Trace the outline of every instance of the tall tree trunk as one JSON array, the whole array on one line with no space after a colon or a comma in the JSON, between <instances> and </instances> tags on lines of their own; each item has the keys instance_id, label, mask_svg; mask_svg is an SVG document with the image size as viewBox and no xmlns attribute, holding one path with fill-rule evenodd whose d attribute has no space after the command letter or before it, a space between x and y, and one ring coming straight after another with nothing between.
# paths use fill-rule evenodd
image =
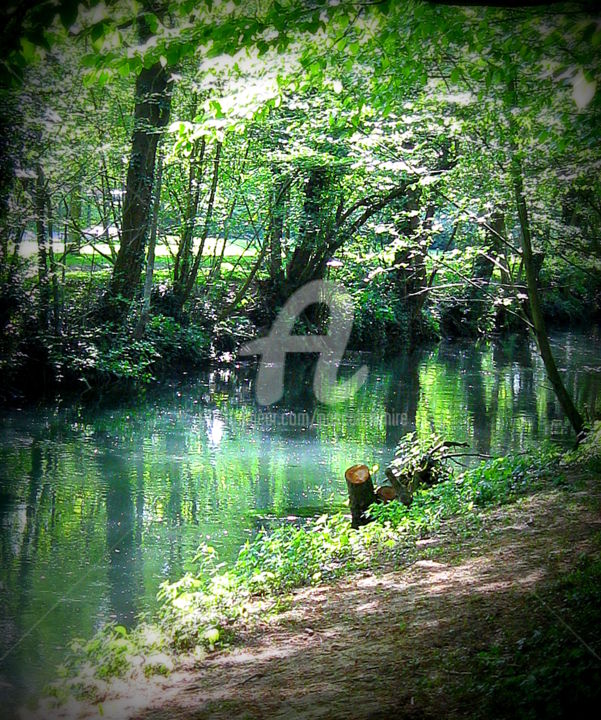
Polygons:
<instances>
[{"instance_id":1,"label":"tall tree trunk","mask_svg":"<svg viewBox=\"0 0 601 720\"><path fill-rule=\"evenodd\" d=\"M180 284L177 290L174 294L177 309L180 313L185 303L190 297L194 288L200 267L205 245L210 229L215 203L217 189L222 148L222 143L217 141L213 163L213 171L210 190L204 222L203 229L200 238L199 246L193 261L192 265L185 276L180 276Z\"/></svg>"},{"instance_id":2,"label":"tall tree trunk","mask_svg":"<svg viewBox=\"0 0 601 720\"><path fill-rule=\"evenodd\" d=\"M502 291L504 296L515 296L517 291L510 267L510 263L506 244L502 241L507 235L505 216L505 208L499 207L492 213L489 225L491 229L488 234L490 242L490 254L497 262L500 274ZM495 326L499 329L503 329L507 331L516 331L523 327L523 319L516 311L508 312L506 305L500 305L497 309L495 319Z\"/></svg>"},{"instance_id":3,"label":"tall tree trunk","mask_svg":"<svg viewBox=\"0 0 601 720\"><path fill-rule=\"evenodd\" d=\"M155 259L155 254L158 224L163 166L163 162L162 153L159 153L158 163L157 178L155 184L153 202L153 211L151 229L148 248L146 269L141 312L134 334L137 339L141 339L144 335L149 316Z\"/></svg>"},{"instance_id":4,"label":"tall tree trunk","mask_svg":"<svg viewBox=\"0 0 601 720\"><path fill-rule=\"evenodd\" d=\"M282 243L284 226L285 206L285 188L287 185L286 179L277 174L272 194L271 207L271 213L269 229L270 247L270 260L269 267L271 284L276 293L279 294L283 277L282 264Z\"/></svg>"},{"instance_id":5,"label":"tall tree trunk","mask_svg":"<svg viewBox=\"0 0 601 720\"><path fill-rule=\"evenodd\" d=\"M123 206L121 241L107 295L110 316L117 318L126 314L139 286L143 265L147 231L150 217L157 145L160 137L160 131L168 122L171 99L171 85L169 73L159 62L148 68L144 68L137 78L135 92L134 129Z\"/></svg>"},{"instance_id":6,"label":"tall tree trunk","mask_svg":"<svg viewBox=\"0 0 601 720\"><path fill-rule=\"evenodd\" d=\"M59 281L56 262L53 245L53 237L54 235L52 217L52 210L50 201L50 197L46 194L48 236L49 240L48 247L48 256L50 264L50 271L52 295L52 309L53 331L56 336L61 335L61 310Z\"/></svg>"},{"instance_id":7,"label":"tall tree trunk","mask_svg":"<svg viewBox=\"0 0 601 720\"><path fill-rule=\"evenodd\" d=\"M568 418L577 436L581 434L584 428L584 422L564 384L557 368L550 345L541 305L538 284L538 275L532 245L529 217L523 189L523 174L521 161L516 143L517 131L514 115L509 108L511 140L512 144L511 175L514 196L520 224L523 265L526 277L529 302L529 308L536 341L548 376L562 409ZM517 107L517 82L515 77L509 85L514 107Z\"/></svg>"},{"instance_id":8,"label":"tall tree trunk","mask_svg":"<svg viewBox=\"0 0 601 720\"><path fill-rule=\"evenodd\" d=\"M36 182L35 198L36 220L36 234L38 250L38 273L39 295L39 322L42 329L47 330L48 326L50 293L48 271L47 242L45 216L46 207L45 182L42 168L38 167Z\"/></svg>"},{"instance_id":9,"label":"tall tree trunk","mask_svg":"<svg viewBox=\"0 0 601 720\"><path fill-rule=\"evenodd\" d=\"M426 262L427 252L421 244L426 238L431 228L435 211L435 207L431 202L426 208L423 220L417 215L412 216L407 223L407 227L403 229L412 242L412 247L401 248L395 252L394 262L397 267L396 274L397 286L406 311L408 320L407 331L407 337L400 339L411 344L423 333L422 311L427 297L426 289L428 285ZM419 196L410 199L406 209L416 210L419 208Z\"/></svg>"},{"instance_id":10,"label":"tall tree trunk","mask_svg":"<svg viewBox=\"0 0 601 720\"><path fill-rule=\"evenodd\" d=\"M584 423L582 418L565 386L559 373L553 356L549 341L540 301L536 268L532 249L528 213L523 191L521 174L514 174L513 183L521 230L521 240L523 255L523 260L527 283L530 314L538 347L549 379L553 387L559 402L577 435L583 431Z\"/></svg>"},{"instance_id":11,"label":"tall tree trunk","mask_svg":"<svg viewBox=\"0 0 601 720\"><path fill-rule=\"evenodd\" d=\"M81 225L82 204L81 189L79 185L70 192L66 222L68 229L66 241L73 246L73 251L79 253L81 246L81 233L79 229Z\"/></svg>"},{"instance_id":12,"label":"tall tree trunk","mask_svg":"<svg viewBox=\"0 0 601 720\"><path fill-rule=\"evenodd\" d=\"M283 296L288 297L307 282L325 277L327 257L327 244L329 233L329 225L327 209L327 196L331 187L332 177L328 168L319 166L311 168L305 188L305 196L302 222L299 231L299 241L286 268L286 278Z\"/></svg>"},{"instance_id":13,"label":"tall tree trunk","mask_svg":"<svg viewBox=\"0 0 601 720\"><path fill-rule=\"evenodd\" d=\"M206 141L203 137L200 143L200 153L198 153L198 143L195 144L190 162L185 214L183 219L180 240L175 260L173 281L174 285L173 292L175 297L183 295L192 262L194 228L198 211L204 160L206 147Z\"/></svg>"}]
</instances>

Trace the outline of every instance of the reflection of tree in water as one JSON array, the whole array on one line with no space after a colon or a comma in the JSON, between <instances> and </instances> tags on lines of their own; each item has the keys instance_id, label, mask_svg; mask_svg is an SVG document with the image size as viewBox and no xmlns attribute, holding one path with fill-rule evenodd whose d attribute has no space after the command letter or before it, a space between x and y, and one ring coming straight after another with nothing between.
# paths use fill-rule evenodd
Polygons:
<instances>
[{"instance_id":1,"label":"reflection of tree in water","mask_svg":"<svg viewBox=\"0 0 601 720\"><path fill-rule=\"evenodd\" d=\"M49 446L44 450L38 438L33 438L30 450L30 464L24 496L24 521L19 523L19 505L15 505L16 497L0 492L0 526L2 538L1 566L8 572L6 579L9 587L0 586L0 596L2 611L0 618L0 629L2 633L2 643L0 647L0 655L15 644L29 628L22 623L34 599L34 575L42 529L48 529L53 536L55 513L55 488L50 484L57 467L57 455ZM19 687L26 687L30 683L30 665L38 662L38 658L30 654L43 655L45 648L29 643L15 647L5 661L5 667L10 668L11 681ZM10 532L11 518L15 533Z\"/></svg>"},{"instance_id":2,"label":"reflection of tree in water","mask_svg":"<svg viewBox=\"0 0 601 720\"><path fill-rule=\"evenodd\" d=\"M598 337L601 332L601 328L596 325L589 330L586 347L582 348L582 339L570 334L562 335L560 340L554 346L559 368L569 392L575 400L577 405L585 413L585 419L589 422L601 418L601 405L599 401L599 391L601 384L601 373L598 368L599 357L594 351L595 343L599 341ZM557 407L557 414L561 417L561 410ZM554 396L553 397L554 404L558 405Z\"/></svg>"},{"instance_id":3,"label":"reflection of tree in water","mask_svg":"<svg viewBox=\"0 0 601 720\"><path fill-rule=\"evenodd\" d=\"M426 409L427 414L431 415L428 411L429 406L433 404L441 404L443 409L443 425L434 417L430 417L430 431L435 432L450 440L461 440L459 434L466 429L465 390L465 377L461 377L461 356L463 344L459 343L444 343L438 346L435 352L428 360L428 371L439 377L441 381L433 384L424 391L422 404ZM430 397L430 393L436 393L439 397ZM445 437L450 434L457 435L457 437ZM447 422L450 415L451 423Z\"/></svg>"},{"instance_id":4,"label":"reflection of tree in water","mask_svg":"<svg viewBox=\"0 0 601 720\"><path fill-rule=\"evenodd\" d=\"M137 560L138 566L141 566L142 560L142 537L144 525L145 492L144 469L144 452L143 437L138 434L136 442L136 459L135 463L136 471L135 513L136 518L135 525L135 530L134 545L136 549Z\"/></svg>"},{"instance_id":5,"label":"reflection of tree in water","mask_svg":"<svg viewBox=\"0 0 601 720\"><path fill-rule=\"evenodd\" d=\"M417 409L420 401L420 380L419 375L424 352L420 349L394 359L387 364L387 388L384 403L384 410L389 419L403 419L399 423L393 422L386 422L385 441L388 447L395 446L403 435L414 430L416 426Z\"/></svg>"},{"instance_id":6,"label":"reflection of tree in water","mask_svg":"<svg viewBox=\"0 0 601 720\"><path fill-rule=\"evenodd\" d=\"M180 526L182 523L182 493L181 480L182 458L187 454L186 439L178 425L165 434L165 449L168 460L166 464L166 476L168 481L166 509L166 514L170 525Z\"/></svg>"},{"instance_id":7,"label":"reflection of tree in water","mask_svg":"<svg viewBox=\"0 0 601 720\"><path fill-rule=\"evenodd\" d=\"M469 352L462 355L463 365L466 381L466 401L468 413L473 418L473 448L476 452L486 455L490 454L492 445L493 428L496 424L498 409L499 380L498 373L494 373L494 378L491 396L490 405L487 405L486 392L484 379L486 371L484 364L485 352Z\"/></svg>"},{"instance_id":8,"label":"reflection of tree in water","mask_svg":"<svg viewBox=\"0 0 601 720\"><path fill-rule=\"evenodd\" d=\"M170 421L169 427L164 431L164 439L165 463L161 465L161 474L160 497L169 529L166 538L168 544L167 567L163 568L166 576L172 577L182 569L184 559L179 529L184 522L183 505L182 472L189 468L187 460L188 448L186 431L181 418L177 416Z\"/></svg>"},{"instance_id":9,"label":"reflection of tree in water","mask_svg":"<svg viewBox=\"0 0 601 720\"><path fill-rule=\"evenodd\" d=\"M36 519L39 515L38 504L43 475L43 453L38 440L34 439L31 444L30 457L30 467L25 498L25 513L24 524L20 523L14 508L15 497L0 490L0 527L2 531L2 569L7 571L6 581L11 587L12 593L7 592L8 588L0 587L1 610L0 625L2 632L2 640L0 646L0 656L15 644L25 631L23 624L23 613L30 605L32 590L32 571L36 553ZM27 680L22 648L16 647L2 664L9 670L11 676L10 680L20 686L24 686ZM10 532L11 519L15 532ZM15 572L10 572L14 566Z\"/></svg>"},{"instance_id":10,"label":"reflection of tree in water","mask_svg":"<svg viewBox=\"0 0 601 720\"><path fill-rule=\"evenodd\" d=\"M537 391L541 383L547 382L543 369L537 369L534 362L531 344L527 338L519 338L514 347L511 367L514 415L518 415L531 418L533 434L538 434L539 426L539 420L537 406Z\"/></svg>"},{"instance_id":11,"label":"reflection of tree in water","mask_svg":"<svg viewBox=\"0 0 601 720\"><path fill-rule=\"evenodd\" d=\"M589 422L596 420L601 418L601 399L599 395L599 389L601 385L600 378L595 377L591 374L583 374L578 380L578 391L575 395L578 406L584 409L585 416Z\"/></svg>"},{"instance_id":12,"label":"reflection of tree in water","mask_svg":"<svg viewBox=\"0 0 601 720\"><path fill-rule=\"evenodd\" d=\"M549 384L543 367L535 360L533 343L528 336L517 335L509 338L507 342L499 343L497 374L507 376L511 397L511 416L505 419L509 431L505 438L504 448L521 447L524 437L516 437L516 432L523 435L525 429L522 424L514 428L516 418L520 418L528 424L527 432L532 438L537 438L541 430L541 418L538 400L541 396L546 395L547 420L551 421L563 415L555 402L555 396ZM504 363L499 360L502 356Z\"/></svg>"},{"instance_id":13,"label":"reflection of tree in water","mask_svg":"<svg viewBox=\"0 0 601 720\"><path fill-rule=\"evenodd\" d=\"M136 516L140 511L140 463L143 467L142 448L127 442L115 443L97 454L98 467L106 489L106 546L108 557L107 575L109 587L109 600L113 618L120 624L129 625L133 624L137 613L137 600L142 594L142 586L139 563L135 557L141 553L142 532L136 532ZM132 473L132 454L138 471ZM134 475L136 479L135 493L133 483Z\"/></svg>"},{"instance_id":14,"label":"reflection of tree in water","mask_svg":"<svg viewBox=\"0 0 601 720\"><path fill-rule=\"evenodd\" d=\"M199 525L199 512L198 487L195 481L189 465L186 464L181 471L185 477L186 496L189 498L189 518L187 518L188 522L195 525Z\"/></svg>"},{"instance_id":15,"label":"reflection of tree in water","mask_svg":"<svg viewBox=\"0 0 601 720\"><path fill-rule=\"evenodd\" d=\"M316 409L324 409L316 401L313 386L317 360L317 356L313 354L293 355L287 356L284 378L284 392L282 400L275 405L263 409L267 411L272 409L276 411L304 413L311 417ZM311 437L316 437L316 428L308 427L305 432ZM298 429L291 427L289 431L295 435Z\"/></svg>"},{"instance_id":16,"label":"reflection of tree in water","mask_svg":"<svg viewBox=\"0 0 601 720\"><path fill-rule=\"evenodd\" d=\"M272 491L273 481L271 468L272 464L272 440L270 431L260 434L259 445L258 468L257 473L251 473L250 478L251 493L254 501L253 504L256 509L263 510L271 508L273 504L273 495Z\"/></svg>"}]
</instances>

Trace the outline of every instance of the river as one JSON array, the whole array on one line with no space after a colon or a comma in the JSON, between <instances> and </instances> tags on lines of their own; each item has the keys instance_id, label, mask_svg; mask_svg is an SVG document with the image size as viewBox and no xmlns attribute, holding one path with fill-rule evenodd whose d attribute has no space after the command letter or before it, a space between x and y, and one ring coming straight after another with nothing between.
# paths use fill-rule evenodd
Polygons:
<instances>
[{"instance_id":1,"label":"river","mask_svg":"<svg viewBox=\"0 0 601 720\"><path fill-rule=\"evenodd\" d=\"M0 417L0 695L13 702L33 698L54 674L73 638L88 638L108 620L131 626L140 613L152 612L159 583L181 576L201 539L214 546L225 561L234 559L242 543L264 525L294 521L340 507L345 498L344 469L357 462L385 464L400 437L415 428L420 435L434 430L448 439L469 441L472 451L488 455L521 450L546 438L567 444L571 437L533 344L523 339L511 338L492 343L444 342L407 356L383 361L363 355L344 365L342 375L365 363L370 368L367 382L350 401L318 407L312 395L312 365L288 357L285 398L274 408L258 407L253 397L254 364L208 371L185 381L153 387L142 400L89 403L66 401L38 407L3 411ZM552 342L559 366L579 405L601 414L601 332L596 328L587 331L555 333Z\"/></svg>"}]
</instances>

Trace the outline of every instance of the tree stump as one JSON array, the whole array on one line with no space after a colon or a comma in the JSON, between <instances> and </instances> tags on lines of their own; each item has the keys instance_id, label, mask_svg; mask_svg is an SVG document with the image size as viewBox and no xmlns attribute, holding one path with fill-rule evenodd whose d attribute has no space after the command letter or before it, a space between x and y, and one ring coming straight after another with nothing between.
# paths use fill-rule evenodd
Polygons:
<instances>
[{"instance_id":1,"label":"tree stump","mask_svg":"<svg viewBox=\"0 0 601 720\"><path fill-rule=\"evenodd\" d=\"M375 493L369 469L366 465L359 464L348 468L345 473L351 512L351 526L356 529L362 525L368 524L369 520L365 515L365 512L372 503L377 502L378 498Z\"/></svg>"},{"instance_id":2,"label":"tree stump","mask_svg":"<svg viewBox=\"0 0 601 720\"><path fill-rule=\"evenodd\" d=\"M397 498L397 493L394 487L385 485L378 487L375 491L376 495L383 503L387 503Z\"/></svg>"}]
</instances>

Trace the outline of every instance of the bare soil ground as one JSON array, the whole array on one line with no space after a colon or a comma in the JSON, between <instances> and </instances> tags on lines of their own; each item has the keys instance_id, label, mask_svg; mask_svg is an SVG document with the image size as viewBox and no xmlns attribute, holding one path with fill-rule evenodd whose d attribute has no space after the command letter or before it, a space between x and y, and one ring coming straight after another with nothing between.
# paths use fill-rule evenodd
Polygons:
<instances>
[{"instance_id":1,"label":"bare soil ground","mask_svg":"<svg viewBox=\"0 0 601 720\"><path fill-rule=\"evenodd\" d=\"M356 575L334 584L294 592L290 609L240 637L234 648L210 654L202 663L171 674L168 678L156 678L139 688L116 688L116 697L103 703L101 713L105 718L147 720L230 720L234 718L284 720L418 718L478 717L478 695L470 683L477 656L495 646L511 648L534 627L566 622L555 602L551 586L583 557L598 552L601 529L601 499L599 481L590 479L582 492L550 491L488 513L479 535L463 541L450 524L440 536L420 541L420 559L405 569L385 567L373 572ZM56 717L99 717L99 707L70 706L57 713Z\"/></svg>"}]
</instances>

